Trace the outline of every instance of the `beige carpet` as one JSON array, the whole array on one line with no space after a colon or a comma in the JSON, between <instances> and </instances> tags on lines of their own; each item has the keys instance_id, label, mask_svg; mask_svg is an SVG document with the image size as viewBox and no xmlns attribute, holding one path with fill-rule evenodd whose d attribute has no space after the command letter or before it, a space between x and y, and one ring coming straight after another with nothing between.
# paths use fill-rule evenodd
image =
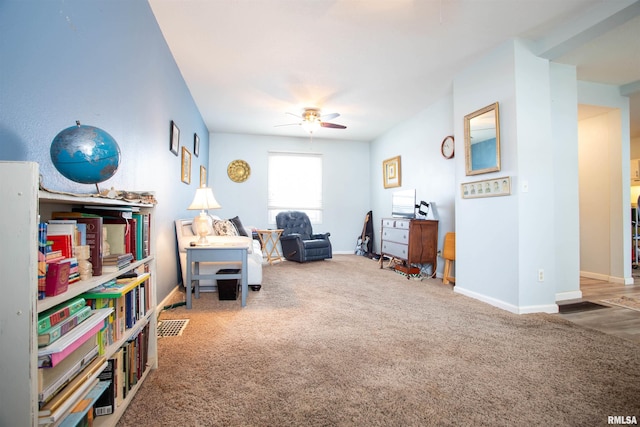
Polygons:
<instances>
[{"instance_id":1,"label":"beige carpet","mask_svg":"<svg viewBox=\"0 0 640 427\"><path fill-rule=\"evenodd\" d=\"M217 301L217 294L204 294L189 311L182 307L162 314L160 318L191 319L182 336L162 338L159 343L159 369L151 373L118 425L122 426L484 426L605 426L609 415L640 415L640 347L632 343L569 323L556 315L514 315L455 293L439 280L409 280L389 270L379 270L376 262L363 257L339 255L332 260L303 264L288 262L265 266L262 291L249 293L248 306L241 310L239 301Z\"/></svg>"}]
</instances>

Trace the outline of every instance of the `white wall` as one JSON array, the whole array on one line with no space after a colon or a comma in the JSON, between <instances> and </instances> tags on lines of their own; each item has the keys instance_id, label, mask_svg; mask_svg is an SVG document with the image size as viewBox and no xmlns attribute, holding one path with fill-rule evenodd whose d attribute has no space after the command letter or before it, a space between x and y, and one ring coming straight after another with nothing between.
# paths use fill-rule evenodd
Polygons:
<instances>
[{"instance_id":1,"label":"white wall","mask_svg":"<svg viewBox=\"0 0 640 427\"><path fill-rule=\"evenodd\" d=\"M454 204L455 195L458 191L455 180L455 160L447 160L440 153L442 139L449 135L453 135L452 108L452 97L446 97L422 111L412 118L399 124L371 143L371 155L370 188L373 213L376 251L380 251L380 219L391 216L391 196L397 190L416 189L417 203L423 200L432 204L429 219L439 219L438 248L442 249L445 233L455 231ZM383 185L382 160L401 155L402 187L384 189ZM456 153L454 159L464 158L464 147L456 139ZM437 272L441 277L443 268L443 260L439 258Z\"/></svg>"},{"instance_id":2,"label":"white wall","mask_svg":"<svg viewBox=\"0 0 640 427\"><path fill-rule=\"evenodd\" d=\"M557 138L571 134L571 128L552 118L552 113L575 115L567 106L572 93L556 94L557 106L552 107L552 87L571 76L552 69L547 61L537 57L520 41L514 40L502 45L454 78L454 117L457 137L462 143L464 116L494 102L499 102L501 145L501 171L475 176L466 176L464 158L456 159L457 184L507 176L512 179L512 190L509 196L478 199L462 199L460 195L456 196L456 291L516 313L544 311L554 313L558 278L556 273L558 252L555 242L565 242L566 251L577 252L577 242L574 235L563 236L566 230L558 228L559 218L556 200L563 194L577 191L569 179L562 191L557 190L556 181L565 177L555 162ZM574 263L566 267L568 276L577 276ZM544 281L538 281L539 270L544 271Z\"/></svg>"},{"instance_id":3,"label":"white wall","mask_svg":"<svg viewBox=\"0 0 640 427\"><path fill-rule=\"evenodd\" d=\"M582 294L580 290L580 254L578 250L580 239L579 197L577 189L579 185L578 148L578 137L577 128L578 116L576 67L550 63L551 77L551 115L553 134L553 146L554 174L556 178L554 184L555 196L554 200L555 208L555 229L563 231L556 233L555 239L556 301L581 298Z\"/></svg>"},{"instance_id":4,"label":"white wall","mask_svg":"<svg viewBox=\"0 0 640 427\"><path fill-rule=\"evenodd\" d=\"M330 232L332 245L334 253L354 253L356 238L361 234L365 215L370 210L369 183L370 170L369 143L365 142L320 139L315 136L312 143L309 138L295 138L219 133L210 133L210 142L208 182L222 208L212 213L223 218L239 216L244 225L262 228L275 228L275 224L269 224L267 216L267 169L269 151L307 152L319 153L323 154L323 223L314 226L314 232ZM236 183L230 180L226 173L228 164L237 158L247 161L251 168L251 174L248 180L243 183Z\"/></svg>"},{"instance_id":5,"label":"white wall","mask_svg":"<svg viewBox=\"0 0 640 427\"><path fill-rule=\"evenodd\" d=\"M579 122L580 150L580 212L581 234L581 274L613 282L629 284L633 283L631 271L631 238L630 193L629 189L630 175L629 98L621 96L617 86L578 82L578 100L580 104L594 105L610 108L605 113ZM598 157L590 150L596 150Z\"/></svg>"}]
</instances>

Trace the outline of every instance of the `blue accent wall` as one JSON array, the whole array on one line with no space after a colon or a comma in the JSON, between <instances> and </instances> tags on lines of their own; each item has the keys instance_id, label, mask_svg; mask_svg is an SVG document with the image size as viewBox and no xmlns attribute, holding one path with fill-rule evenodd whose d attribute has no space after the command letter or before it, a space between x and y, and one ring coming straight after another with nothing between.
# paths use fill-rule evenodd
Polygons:
<instances>
[{"instance_id":1,"label":"blue accent wall","mask_svg":"<svg viewBox=\"0 0 640 427\"><path fill-rule=\"evenodd\" d=\"M199 165L208 167L209 133L166 43L147 1L127 1L105 0L26 1L2 0L0 4L0 160L34 161L39 163L44 185L53 190L80 192L95 192L95 186L75 183L64 178L54 167L49 156L49 146L57 133L79 121L83 124L99 127L111 134L119 144L122 155L121 165L114 177L100 184L100 189L137 190L155 191L159 202L155 214L156 250L158 257L158 299L162 299L177 283L177 270L174 219L193 215L186 210L199 183ZM171 120L175 120L180 130L180 145L193 151L194 132L200 137L200 156L192 156L191 185L180 181L181 158L169 152L169 132Z\"/></svg>"}]
</instances>

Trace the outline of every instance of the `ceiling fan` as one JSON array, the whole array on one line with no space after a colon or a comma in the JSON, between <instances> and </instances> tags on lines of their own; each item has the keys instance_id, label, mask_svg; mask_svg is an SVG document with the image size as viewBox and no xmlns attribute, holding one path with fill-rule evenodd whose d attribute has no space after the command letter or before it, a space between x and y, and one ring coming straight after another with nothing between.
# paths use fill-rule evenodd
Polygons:
<instances>
[{"instance_id":1,"label":"ceiling fan","mask_svg":"<svg viewBox=\"0 0 640 427\"><path fill-rule=\"evenodd\" d=\"M325 120L330 120L341 116L337 113L332 113L324 115L321 115L321 110L317 108L305 108L300 115L288 112L286 113L299 118L302 121L295 123L290 123L276 126L281 126L300 125L308 132L312 134L321 127L337 129L346 129L346 126L338 124L326 122Z\"/></svg>"}]
</instances>

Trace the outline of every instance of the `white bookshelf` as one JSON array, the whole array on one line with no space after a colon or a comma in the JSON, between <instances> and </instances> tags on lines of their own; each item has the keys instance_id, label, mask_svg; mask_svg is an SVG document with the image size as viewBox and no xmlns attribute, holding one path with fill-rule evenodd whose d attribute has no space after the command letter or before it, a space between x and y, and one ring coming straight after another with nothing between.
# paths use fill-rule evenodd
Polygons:
<instances>
[{"instance_id":1,"label":"white bookshelf","mask_svg":"<svg viewBox=\"0 0 640 427\"><path fill-rule=\"evenodd\" d=\"M68 291L58 296L37 300L37 247L38 221L47 221L53 211L68 211L75 206L93 205L120 206L138 206L142 212L152 212L153 205L134 203L118 200L50 193L39 190L39 164L32 162L9 162L1 161L0 166L0 240L2 247L0 259L0 289L2 293L0 306L0 426L38 426L37 352L37 323L38 313L79 295L127 271L146 264L150 273L151 305L146 316L137 323L122 340L106 349L107 359L118 350L119 346L149 323L148 365L141 379L129 392L125 400L112 415L96 417L93 425L114 427L151 369L157 368L156 275L154 252L153 222L150 230L151 256L133 263L125 270L115 273L109 273L70 285Z\"/></svg>"}]
</instances>

